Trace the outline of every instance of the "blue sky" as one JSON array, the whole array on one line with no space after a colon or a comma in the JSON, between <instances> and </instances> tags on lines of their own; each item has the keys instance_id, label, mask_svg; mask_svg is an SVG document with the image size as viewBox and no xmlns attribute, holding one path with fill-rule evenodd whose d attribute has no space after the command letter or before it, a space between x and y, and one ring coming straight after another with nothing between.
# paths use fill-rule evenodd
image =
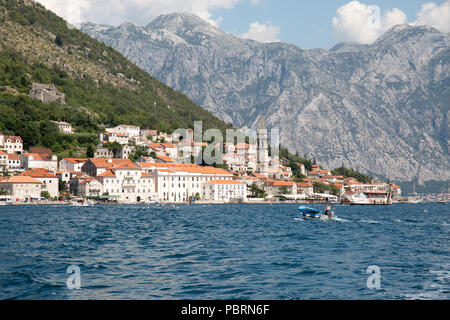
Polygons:
<instances>
[{"instance_id":1,"label":"blue sky","mask_svg":"<svg viewBox=\"0 0 450 320\"><path fill-rule=\"evenodd\" d=\"M341 41L349 41L363 43L371 43L395 24L429 25L437 28L444 32L450 32L450 0L366 0L355 1L347 0L303 1L289 0L119 0L73 0L69 1L53 0L36 0L72 23L89 22L117 25L127 21L145 25L161 14L187 11L196 14L229 33L263 42L281 41L295 44L302 48L329 48ZM375 24L373 6L379 9L379 17Z\"/></svg>"},{"instance_id":2,"label":"blue sky","mask_svg":"<svg viewBox=\"0 0 450 320\"><path fill-rule=\"evenodd\" d=\"M333 35L332 19L336 14L336 10L351 1L333 0L315 1L277 0L261 0L259 4L253 6L249 0L238 4L231 10L222 9L214 13L213 18L223 17L219 26L223 30L233 34L244 34L249 28L250 23L256 21L263 23L271 22L271 24L280 27L280 32L278 39L283 42L293 43L303 48L324 48L328 49L339 41ZM382 11L393 8L398 8L405 12L409 22L416 20L416 14L421 8L422 4L430 1L414 0L399 0L395 1L379 0L373 1L359 1L368 5L378 5ZM435 3L442 5L443 1Z\"/></svg>"}]
</instances>

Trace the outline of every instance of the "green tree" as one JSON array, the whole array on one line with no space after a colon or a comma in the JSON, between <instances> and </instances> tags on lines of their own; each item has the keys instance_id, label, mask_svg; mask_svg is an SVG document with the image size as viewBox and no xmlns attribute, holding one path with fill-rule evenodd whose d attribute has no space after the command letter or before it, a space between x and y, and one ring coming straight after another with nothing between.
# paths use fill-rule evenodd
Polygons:
<instances>
[{"instance_id":1,"label":"green tree","mask_svg":"<svg viewBox=\"0 0 450 320\"><path fill-rule=\"evenodd\" d=\"M87 158L93 158L95 154L95 148L91 145L90 144L87 148L86 154Z\"/></svg>"},{"instance_id":2,"label":"green tree","mask_svg":"<svg viewBox=\"0 0 450 320\"><path fill-rule=\"evenodd\" d=\"M63 42L62 37L58 34L57 36L56 34L55 42L58 46L62 47L63 46Z\"/></svg>"},{"instance_id":3,"label":"green tree","mask_svg":"<svg viewBox=\"0 0 450 320\"><path fill-rule=\"evenodd\" d=\"M51 196L48 191L45 190L41 192L41 197L45 198L46 199L50 199L51 197Z\"/></svg>"},{"instance_id":4,"label":"green tree","mask_svg":"<svg viewBox=\"0 0 450 320\"><path fill-rule=\"evenodd\" d=\"M250 194L250 198L263 198L267 197L267 194L263 189L259 188L257 184L255 183L253 183L249 188Z\"/></svg>"},{"instance_id":5,"label":"green tree","mask_svg":"<svg viewBox=\"0 0 450 320\"><path fill-rule=\"evenodd\" d=\"M287 186L281 186L278 191L279 194L283 194L284 195L289 193L288 188Z\"/></svg>"}]
</instances>

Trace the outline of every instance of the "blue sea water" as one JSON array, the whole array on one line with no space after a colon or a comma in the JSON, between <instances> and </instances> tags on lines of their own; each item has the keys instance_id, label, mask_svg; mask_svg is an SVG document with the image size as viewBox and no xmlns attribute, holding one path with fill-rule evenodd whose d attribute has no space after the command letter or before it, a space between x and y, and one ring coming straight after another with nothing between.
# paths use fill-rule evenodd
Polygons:
<instances>
[{"instance_id":1,"label":"blue sea water","mask_svg":"<svg viewBox=\"0 0 450 320\"><path fill-rule=\"evenodd\" d=\"M181 205L160 207L111 205L87 207L55 206L26 206L0 207L0 299L450 299L450 211L448 205L432 204L377 206L335 206L337 221L310 221L301 219L295 204L267 205L237 205ZM69 290L65 282L70 275L66 272L69 265L77 265L81 271L81 290ZM381 271L380 289L369 289L367 267L377 265ZM320 209L324 205L312 205Z\"/></svg>"}]
</instances>

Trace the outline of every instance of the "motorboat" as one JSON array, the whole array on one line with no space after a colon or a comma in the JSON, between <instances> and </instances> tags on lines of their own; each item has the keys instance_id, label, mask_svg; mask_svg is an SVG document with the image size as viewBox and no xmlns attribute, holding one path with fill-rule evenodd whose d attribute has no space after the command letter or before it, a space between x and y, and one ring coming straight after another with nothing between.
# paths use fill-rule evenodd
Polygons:
<instances>
[{"instance_id":1,"label":"motorboat","mask_svg":"<svg viewBox=\"0 0 450 320\"><path fill-rule=\"evenodd\" d=\"M324 220L330 220L333 218L334 214L333 210L329 211L328 215L325 211L313 208L302 206L301 206L298 208L300 212L305 219Z\"/></svg>"}]
</instances>

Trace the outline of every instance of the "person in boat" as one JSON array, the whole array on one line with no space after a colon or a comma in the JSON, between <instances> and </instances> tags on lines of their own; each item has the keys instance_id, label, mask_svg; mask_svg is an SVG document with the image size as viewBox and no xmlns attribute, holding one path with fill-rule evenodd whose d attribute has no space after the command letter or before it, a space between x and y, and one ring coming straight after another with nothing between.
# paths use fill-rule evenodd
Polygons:
<instances>
[{"instance_id":1,"label":"person in boat","mask_svg":"<svg viewBox=\"0 0 450 320\"><path fill-rule=\"evenodd\" d=\"M329 216L328 215L330 214L331 210L330 206L327 200L326 205L326 206L324 210L325 215Z\"/></svg>"}]
</instances>

